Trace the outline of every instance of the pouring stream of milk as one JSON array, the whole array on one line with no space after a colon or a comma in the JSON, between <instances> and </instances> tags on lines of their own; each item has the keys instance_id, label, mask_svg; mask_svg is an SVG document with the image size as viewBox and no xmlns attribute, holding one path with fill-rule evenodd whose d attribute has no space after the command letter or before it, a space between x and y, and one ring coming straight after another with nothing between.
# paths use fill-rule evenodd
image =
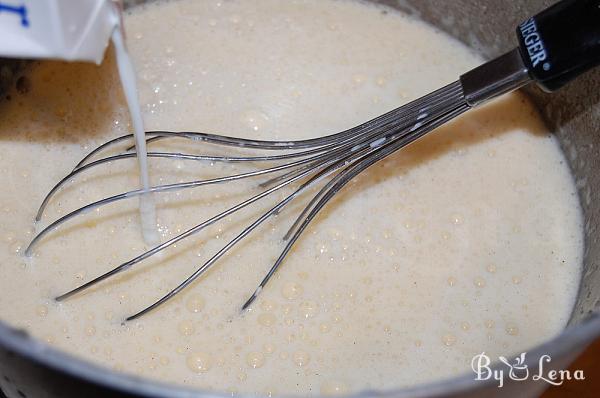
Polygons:
<instances>
[{"instance_id":1,"label":"pouring stream of milk","mask_svg":"<svg viewBox=\"0 0 600 398\"><path fill-rule=\"evenodd\" d=\"M143 189L147 191L150 187L147 159L147 152L144 127L137 93L136 76L134 68L126 48L122 31L118 26L112 34L112 40L114 45L119 75L132 121L136 145L136 149L140 175L140 181ZM155 204L152 196L149 192L140 196L140 213L141 227L144 240L147 244L152 245L159 243L160 239L156 227L156 217Z\"/></svg>"}]
</instances>

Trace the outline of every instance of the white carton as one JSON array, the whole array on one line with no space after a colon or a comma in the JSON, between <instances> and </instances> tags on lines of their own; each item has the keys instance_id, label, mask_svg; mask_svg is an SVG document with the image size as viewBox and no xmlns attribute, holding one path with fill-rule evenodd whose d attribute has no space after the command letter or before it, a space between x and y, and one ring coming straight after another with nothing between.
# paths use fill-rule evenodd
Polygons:
<instances>
[{"instance_id":1,"label":"white carton","mask_svg":"<svg viewBox=\"0 0 600 398\"><path fill-rule=\"evenodd\" d=\"M120 26L120 2L109 0L0 0L0 57L19 58L36 58L59 59L71 61L86 61L100 63L113 31Z\"/></svg>"}]
</instances>

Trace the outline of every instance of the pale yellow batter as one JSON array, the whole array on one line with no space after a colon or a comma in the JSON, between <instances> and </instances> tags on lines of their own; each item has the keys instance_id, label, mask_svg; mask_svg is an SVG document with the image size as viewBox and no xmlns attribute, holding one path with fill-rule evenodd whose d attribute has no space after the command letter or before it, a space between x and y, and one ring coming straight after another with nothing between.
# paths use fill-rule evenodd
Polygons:
<instances>
[{"instance_id":1,"label":"pale yellow batter","mask_svg":"<svg viewBox=\"0 0 600 398\"><path fill-rule=\"evenodd\" d=\"M44 62L31 67L28 93L13 92L0 105L0 291L0 317L57 347L106 366L160 380L204 388L257 393L314 395L406 386L469 372L472 355L485 351L491 358L520 352L557 334L567 322L578 286L582 251L582 227L575 187L555 139L547 132L531 104L520 94L509 95L463 117L363 173L333 201L304 234L278 273L247 314L238 311L282 249L281 237L307 198L303 198L238 246L208 273L168 304L138 320L122 325L122 320L167 293L284 193L209 228L120 276L59 305L52 298L143 252L136 200L115 204L70 222L39 244L31 261L21 256L34 231L32 220L45 193L96 145L131 130L111 54L101 66ZM389 10L351 1L315 0L194 1L180 0L133 10L126 18L127 41L139 74L140 95L147 129L189 130L268 139L299 139L332 133L358 124L454 80L482 61L459 43L423 23ZM164 241L258 191L251 180L227 185L156 195L159 230ZM138 187L136 160L116 162L82 175L55 196L40 226L92 200ZM233 165L150 159L153 184L193 180L242 171ZM218 149L179 141L149 148L218 154Z\"/></svg>"}]
</instances>

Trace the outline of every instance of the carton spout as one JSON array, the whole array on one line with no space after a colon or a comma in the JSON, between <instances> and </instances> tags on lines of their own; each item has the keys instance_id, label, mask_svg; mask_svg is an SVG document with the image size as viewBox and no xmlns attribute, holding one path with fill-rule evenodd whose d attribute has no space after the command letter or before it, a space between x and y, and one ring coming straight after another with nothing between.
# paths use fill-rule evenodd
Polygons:
<instances>
[{"instance_id":1,"label":"carton spout","mask_svg":"<svg viewBox=\"0 0 600 398\"><path fill-rule=\"evenodd\" d=\"M113 30L120 25L121 9L120 1L108 0L21 0L8 2L0 0L0 56L10 58L36 59L40 58L101 63Z\"/></svg>"}]
</instances>

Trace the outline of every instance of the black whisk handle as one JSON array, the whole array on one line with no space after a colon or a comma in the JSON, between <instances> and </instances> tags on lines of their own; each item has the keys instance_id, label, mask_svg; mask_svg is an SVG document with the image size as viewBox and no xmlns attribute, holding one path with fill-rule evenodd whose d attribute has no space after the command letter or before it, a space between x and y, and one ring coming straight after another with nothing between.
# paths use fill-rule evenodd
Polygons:
<instances>
[{"instance_id":1,"label":"black whisk handle","mask_svg":"<svg viewBox=\"0 0 600 398\"><path fill-rule=\"evenodd\" d=\"M550 92L556 90L586 71L600 64L600 0L563 0L525 21L517 27L517 33L520 45L520 53L532 79L543 89Z\"/></svg>"}]
</instances>

